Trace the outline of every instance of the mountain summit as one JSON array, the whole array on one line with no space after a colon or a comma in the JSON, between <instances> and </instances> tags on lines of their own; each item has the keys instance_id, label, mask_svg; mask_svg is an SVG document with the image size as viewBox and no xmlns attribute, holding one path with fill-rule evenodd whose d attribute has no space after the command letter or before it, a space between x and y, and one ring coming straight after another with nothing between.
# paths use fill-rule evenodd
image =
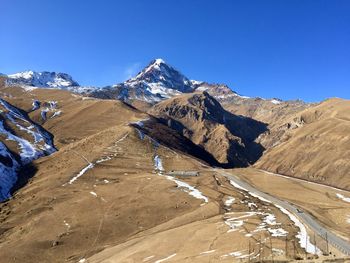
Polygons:
<instances>
[{"instance_id":1,"label":"mountain summit","mask_svg":"<svg viewBox=\"0 0 350 263\"><path fill-rule=\"evenodd\" d=\"M234 96L238 95L225 85L215 84L211 84L201 81L191 80L185 76L175 68L171 66L162 59L158 58L153 60L141 71L134 77L122 83L118 84L94 91L91 95L98 98L117 99L130 102L135 100L153 104L166 99L179 95L196 91L206 91L215 97L220 96Z\"/></svg>"},{"instance_id":2,"label":"mountain summit","mask_svg":"<svg viewBox=\"0 0 350 263\"><path fill-rule=\"evenodd\" d=\"M169 65L162 59L155 59L145 68L140 72L138 73L136 77L126 81L127 84L134 85L138 85L142 83L147 83L148 88L151 93L156 94L167 97L169 89L183 93L189 92L193 91L193 87L191 81L178 71Z\"/></svg>"}]
</instances>

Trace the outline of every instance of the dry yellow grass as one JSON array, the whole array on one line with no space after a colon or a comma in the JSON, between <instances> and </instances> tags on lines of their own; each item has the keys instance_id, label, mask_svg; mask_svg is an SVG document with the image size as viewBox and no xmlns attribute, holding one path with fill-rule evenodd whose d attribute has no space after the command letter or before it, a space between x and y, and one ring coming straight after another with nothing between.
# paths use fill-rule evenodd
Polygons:
<instances>
[{"instance_id":1,"label":"dry yellow grass","mask_svg":"<svg viewBox=\"0 0 350 263\"><path fill-rule=\"evenodd\" d=\"M15 105L27 110L31 108L32 99L43 101L56 100L58 109L62 111L60 116L45 121L41 124L54 135L59 151L49 156L34 162L35 170L26 172L34 177L10 200L0 205L0 227L1 231L0 254L1 259L6 262L76 262L82 258L111 258L116 262L132 260L136 262L149 256L150 251L157 251L157 259L170 255L176 249L177 261L200 262L204 260L229 262L240 255L228 253L240 251L242 257L247 254L247 247L250 239L252 257L258 258L260 235L264 240L264 257L270 257L269 233L266 229L261 232L253 232L262 222L264 216L253 211L267 212L274 208L240 192L230 186L224 178L215 178L207 166L188 156L161 146L155 147L154 142L146 137L143 141L135 129L129 126L129 122L147 118L147 116L119 102L86 99L63 91L39 89L27 92L17 88L0 90L8 94L7 99ZM203 200L195 198L171 181L155 172L154 163L155 153L160 156L166 170L197 170L201 172L201 177L180 179L199 189L210 201L206 204ZM232 217L245 215L253 212L235 232L227 232L230 228L224 223L228 216ZM271 210L289 233L290 237L294 237L297 229L288 225L286 217L277 210ZM283 237L272 238L272 243L275 248L283 249ZM228 210L224 203L230 195L235 198L235 203L230 207L232 214L227 214ZM80 177L71 181L92 162L95 167L86 170ZM39 112L30 112L31 118L40 122ZM257 207L249 208L248 202L255 202ZM216 252L201 254L211 249Z\"/></svg>"},{"instance_id":2,"label":"dry yellow grass","mask_svg":"<svg viewBox=\"0 0 350 263\"><path fill-rule=\"evenodd\" d=\"M345 189L350 189L350 180L349 176L350 172L350 118L349 120L350 105L349 101L340 99L329 99L318 105L302 112L298 115L298 119L302 126L291 131L286 140L275 147L265 152L264 154L255 165L258 168L278 173L292 176Z\"/></svg>"}]
</instances>

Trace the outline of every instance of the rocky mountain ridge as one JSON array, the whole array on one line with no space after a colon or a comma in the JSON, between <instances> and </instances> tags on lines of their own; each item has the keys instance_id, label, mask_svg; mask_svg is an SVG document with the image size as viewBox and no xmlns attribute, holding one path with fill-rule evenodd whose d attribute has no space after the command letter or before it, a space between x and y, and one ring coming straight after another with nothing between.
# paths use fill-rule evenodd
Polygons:
<instances>
[{"instance_id":1,"label":"rocky mountain ridge","mask_svg":"<svg viewBox=\"0 0 350 263\"><path fill-rule=\"evenodd\" d=\"M65 73L28 71L7 75L7 85L13 85L28 86L32 87L65 89L88 96L104 99L118 99L132 104L133 102L138 101L150 104L154 104L166 99L179 95L199 91L206 91L221 103L226 104L252 102L259 98L252 98L240 95L236 92L231 90L227 85L223 84L210 83L203 81L191 80L185 76L179 71L167 63L162 59L158 58L153 60L142 70L135 76L121 83L103 87L89 87L81 86L69 75ZM261 99L272 105L276 105L283 102L278 99L271 99L267 100Z\"/></svg>"},{"instance_id":2,"label":"rocky mountain ridge","mask_svg":"<svg viewBox=\"0 0 350 263\"><path fill-rule=\"evenodd\" d=\"M157 117L160 121L192 141L194 144L202 147L214 157L220 165L227 167L245 167L255 162L262 153L263 149L260 145L256 144L254 141L259 135L267 130L266 125L252 119L234 115L226 111L215 98L205 91L186 94L169 99L159 103L152 107L147 113Z\"/></svg>"}]
</instances>

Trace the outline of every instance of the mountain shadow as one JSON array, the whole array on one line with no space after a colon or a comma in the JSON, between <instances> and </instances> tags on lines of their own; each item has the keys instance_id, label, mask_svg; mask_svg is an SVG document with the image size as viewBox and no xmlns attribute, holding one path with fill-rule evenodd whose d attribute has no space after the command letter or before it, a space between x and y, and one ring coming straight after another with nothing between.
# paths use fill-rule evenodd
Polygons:
<instances>
[{"instance_id":1,"label":"mountain shadow","mask_svg":"<svg viewBox=\"0 0 350 263\"><path fill-rule=\"evenodd\" d=\"M195 145L211 155L216 161L220 167L230 168L235 167L246 167L256 162L262 155L265 148L255 141L259 135L267 131L267 124L245 117L235 115L227 111L211 96L205 91L200 93L194 93L178 96L158 103L149 110L149 114L155 117L159 122L168 127L189 140Z\"/></svg>"}]
</instances>

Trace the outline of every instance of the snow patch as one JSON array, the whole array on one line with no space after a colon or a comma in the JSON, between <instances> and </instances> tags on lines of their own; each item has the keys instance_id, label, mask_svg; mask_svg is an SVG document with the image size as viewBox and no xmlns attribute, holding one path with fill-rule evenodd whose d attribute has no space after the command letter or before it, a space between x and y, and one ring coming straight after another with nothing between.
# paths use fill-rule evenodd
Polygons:
<instances>
[{"instance_id":1,"label":"snow patch","mask_svg":"<svg viewBox=\"0 0 350 263\"><path fill-rule=\"evenodd\" d=\"M40 101L36 100L35 99L32 103L32 111L34 111L40 108Z\"/></svg>"},{"instance_id":2,"label":"snow patch","mask_svg":"<svg viewBox=\"0 0 350 263\"><path fill-rule=\"evenodd\" d=\"M274 99L273 99L269 101L272 103L275 104L281 104L281 101Z\"/></svg>"},{"instance_id":3,"label":"snow patch","mask_svg":"<svg viewBox=\"0 0 350 263\"><path fill-rule=\"evenodd\" d=\"M350 204L350 197L346 197L343 195L339 193L337 193L336 196L340 199L346 202L349 202Z\"/></svg>"},{"instance_id":4,"label":"snow patch","mask_svg":"<svg viewBox=\"0 0 350 263\"><path fill-rule=\"evenodd\" d=\"M151 256L149 256L143 259L143 263L144 262L148 261L156 256L153 255Z\"/></svg>"},{"instance_id":5,"label":"snow patch","mask_svg":"<svg viewBox=\"0 0 350 263\"><path fill-rule=\"evenodd\" d=\"M61 115L62 111L58 111L54 112L54 113L51 117L51 119L57 117Z\"/></svg>"},{"instance_id":6,"label":"snow patch","mask_svg":"<svg viewBox=\"0 0 350 263\"><path fill-rule=\"evenodd\" d=\"M274 228L268 228L268 230L271 234L271 236L276 237L284 237L289 233L286 231L282 228L272 229Z\"/></svg>"},{"instance_id":7,"label":"snow patch","mask_svg":"<svg viewBox=\"0 0 350 263\"><path fill-rule=\"evenodd\" d=\"M85 167L75 176L68 182L68 184L72 184L80 177L88 171L88 170L93 168L94 166L94 164L92 163L90 163Z\"/></svg>"},{"instance_id":8,"label":"snow patch","mask_svg":"<svg viewBox=\"0 0 350 263\"><path fill-rule=\"evenodd\" d=\"M155 261L154 263L160 263L172 258L176 256L176 253L173 254L165 258Z\"/></svg>"},{"instance_id":9,"label":"snow patch","mask_svg":"<svg viewBox=\"0 0 350 263\"><path fill-rule=\"evenodd\" d=\"M158 171L164 171L164 168L163 167L161 158L157 155L154 157L154 162L155 170Z\"/></svg>"},{"instance_id":10,"label":"snow patch","mask_svg":"<svg viewBox=\"0 0 350 263\"><path fill-rule=\"evenodd\" d=\"M263 221L264 222L268 224L269 225L277 225L276 219L275 215L268 213L266 213L264 218Z\"/></svg>"},{"instance_id":11,"label":"snow patch","mask_svg":"<svg viewBox=\"0 0 350 263\"><path fill-rule=\"evenodd\" d=\"M226 199L226 200L224 204L225 204L226 207L229 207L234 203L235 199L234 197L230 196Z\"/></svg>"},{"instance_id":12,"label":"snow patch","mask_svg":"<svg viewBox=\"0 0 350 263\"><path fill-rule=\"evenodd\" d=\"M197 189L194 187L182 181L178 180L171 176L166 176L166 178L176 183L179 188L183 188L185 192L194 197L198 199L200 199L204 200L205 203L208 203L209 199L205 196Z\"/></svg>"}]
</instances>

